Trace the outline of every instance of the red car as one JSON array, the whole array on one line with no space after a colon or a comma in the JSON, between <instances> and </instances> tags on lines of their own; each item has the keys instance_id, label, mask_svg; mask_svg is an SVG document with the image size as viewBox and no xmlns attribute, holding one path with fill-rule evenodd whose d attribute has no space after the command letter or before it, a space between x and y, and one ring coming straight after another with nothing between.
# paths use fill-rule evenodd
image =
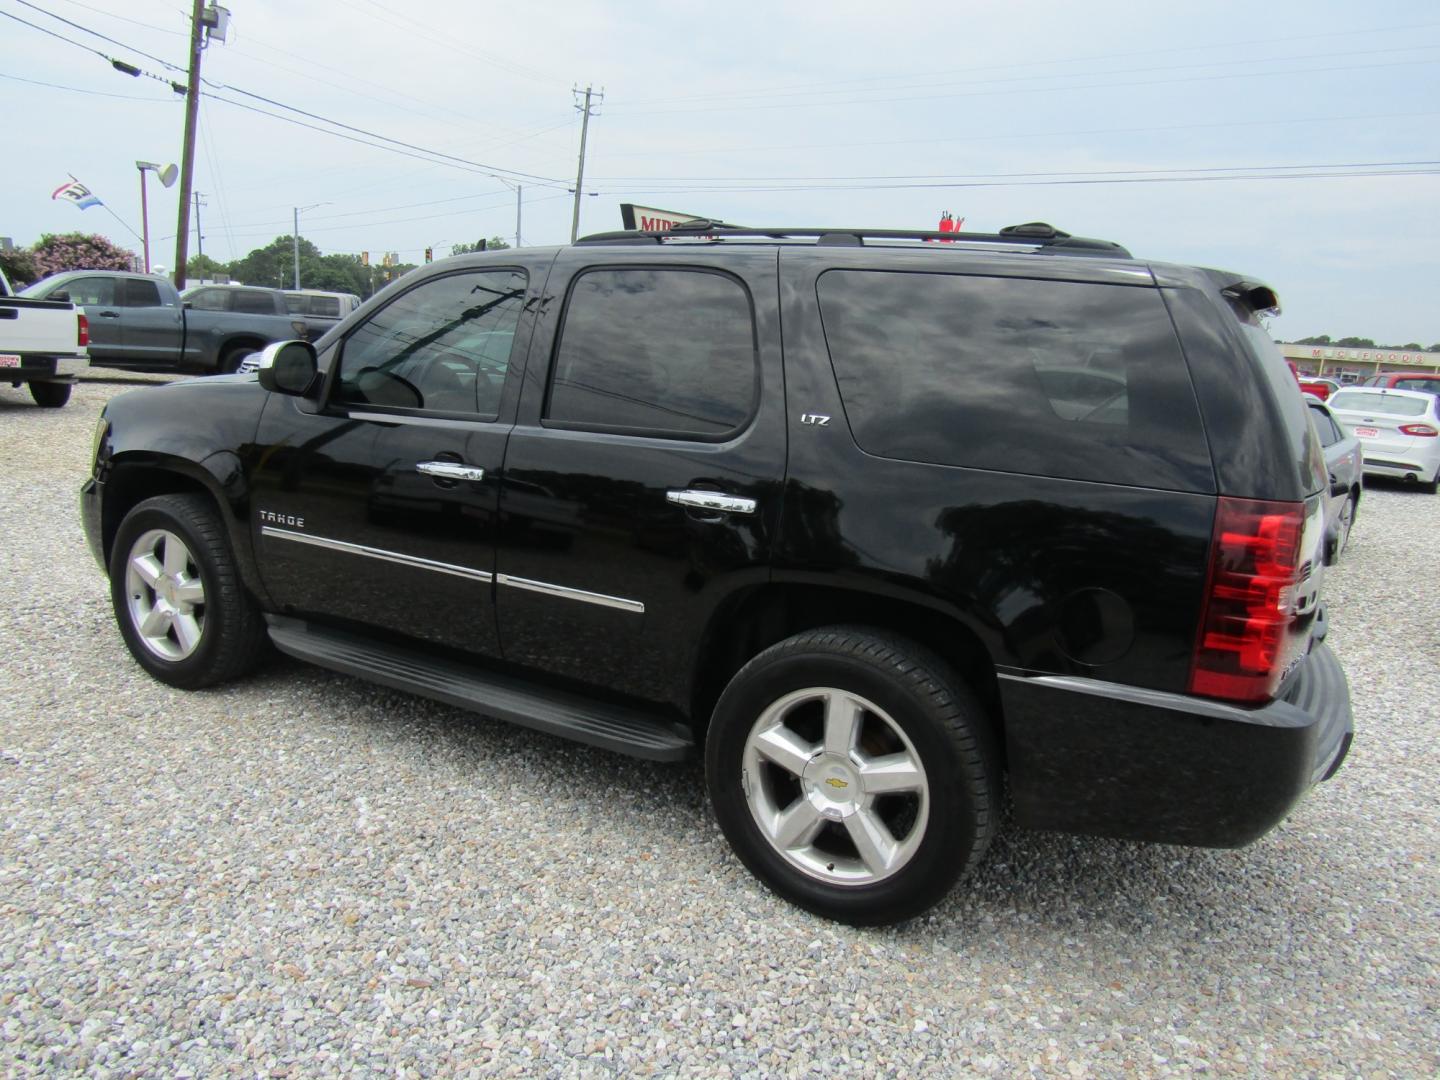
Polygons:
<instances>
[{"instance_id":1,"label":"red car","mask_svg":"<svg viewBox=\"0 0 1440 1080\"><path fill-rule=\"evenodd\" d=\"M1360 385L1423 391L1440 394L1440 372L1431 374L1416 372L1383 372L1365 379Z\"/></svg>"},{"instance_id":2,"label":"red car","mask_svg":"<svg viewBox=\"0 0 1440 1080\"><path fill-rule=\"evenodd\" d=\"M1333 380L1323 378L1304 376L1297 376L1301 392L1318 398L1322 401L1327 401L1331 393L1338 389L1340 384Z\"/></svg>"}]
</instances>

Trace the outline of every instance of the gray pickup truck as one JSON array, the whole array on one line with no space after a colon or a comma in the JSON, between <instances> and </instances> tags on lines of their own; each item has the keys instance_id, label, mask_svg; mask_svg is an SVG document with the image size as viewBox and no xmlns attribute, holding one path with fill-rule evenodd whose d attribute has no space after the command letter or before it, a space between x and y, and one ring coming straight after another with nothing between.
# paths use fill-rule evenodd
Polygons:
<instances>
[{"instance_id":1,"label":"gray pickup truck","mask_svg":"<svg viewBox=\"0 0 1440 1080\"><path fill-rule=\"evenodd\" d=\"M90 324L90 362L96 365L159 372L222 373L234 371L243 357L271 342L311 336L306 320L289 312L280 290L234 286L206 286L190 289L183 299L167 278L136 273L78 270L53 275L21 291L21 297L44 300L67 299L84 310Z\"/></svg>"}]
</instances>

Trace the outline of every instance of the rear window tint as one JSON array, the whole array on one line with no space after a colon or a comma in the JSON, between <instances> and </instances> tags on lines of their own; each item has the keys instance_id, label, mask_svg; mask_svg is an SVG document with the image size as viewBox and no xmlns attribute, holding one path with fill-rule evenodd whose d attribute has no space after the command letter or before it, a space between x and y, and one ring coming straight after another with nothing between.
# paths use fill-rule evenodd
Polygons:
<instances>
[{"instance_id":1,"label":"rear window tint","mask_svg":"<svg viewBox=\"0 0 1440 1080\"><path fill-rule=\"evenodd\" d=\"M919 273L836 270L821 275L818 290L825 335L849 424L859 445L870 454L915 461L1177 490L1213 490L1213 475L1192 386L1167 311L1157 290L1086 283Z\"/></svg>"},{"instance_id":2,"label":"rear window tint","mask_svg":"<svg viewBox=\"0 0 1440 1080\"><path fill-rule=\"evenodd\" d=\"M1378 391L1356 390L1342 390L1331 396L1330 403L1332 410L1363 411L1408 416L1420 416L1427 414L1430 402L1423 398L1385 394Z\"/></svg>"}]
</instances>

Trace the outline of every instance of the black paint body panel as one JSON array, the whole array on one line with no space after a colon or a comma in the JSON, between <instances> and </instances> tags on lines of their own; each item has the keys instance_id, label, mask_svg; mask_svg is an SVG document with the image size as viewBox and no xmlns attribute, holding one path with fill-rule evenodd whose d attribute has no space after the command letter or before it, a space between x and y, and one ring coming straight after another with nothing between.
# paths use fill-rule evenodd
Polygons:
<instances>
[{"instance_id":1,"label":"black paint body panel","mask_svg":"<svg viewBox=\"0 0 1440 1080\"><path fill-rule=\"evenodd\" d=\"M689 714L712 664L746 659L708 649L713 641L769 643L770 623L731 633L730 618L777 596L766 616L783 625L792 597L833 596L825 617L850 622L884 611L890 632L928 634L931 649L980 657L1008 756L1010 783L1021 822L1036 827L1218 846L1246 843L1280 820L1308 786L1334 769L1348 748L1352 724L1343 671L1323 645L1323 614L1297 620L1287 647L1296 659L1278 700L1258 710L1221 705L1186 693L1206 583L1217 495L1305 503L1305 544L1318 547L1319 500L1275 380L1257 371L1208 272L1113 259L730 242L530 249L447 261L410 275L327 333L319 358L327 389L316 400L268 395L248 376L127 393L112 401L96 474L82 495L82 516L93 550L104 550L139 476L165 474L210 493L223 510L248 584L266 610L464 665L634 703L689 722L698 744L709 716ZM837 267L935 271L1106 284L1161 293L1185 360L1211 461L1187 464L1193 487L1181 490L897 460L865 452L851 435L816 300L819 275ZM546 423L550 369L572 280L593 267L689 267L742 283L752 305L759 384L753 416L724 437L691 439ZM393 298L441 273L521 266L530 281L496 418L377 416L324 404L346 334ZM754 513L709 513L673 503L670 492L710 491L755 501ZM439 482L414 470L425 459L484 468L484 479Z\"/></svg>"}]
</instances>

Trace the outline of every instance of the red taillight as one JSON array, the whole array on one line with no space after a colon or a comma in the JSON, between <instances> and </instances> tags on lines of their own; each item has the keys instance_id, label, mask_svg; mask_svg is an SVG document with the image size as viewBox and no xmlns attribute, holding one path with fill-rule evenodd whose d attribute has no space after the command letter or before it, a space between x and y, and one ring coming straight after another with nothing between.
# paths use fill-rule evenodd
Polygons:
<instances>
[{"instance_id":1,"label":"red taillight","mask_svg":"<svg viewBox=\"0 0 1440 1080\"><path fill-rule=\"evenodd\" d=\"M1300 575L1300 545L1304 524L1304 504L1220 497L1212 537L1212 552L1200 628L1193 658L1189 689L1192 693L1246 703L1266 701L1273 697L1282 675L1281 659L1287 630L1294 618L1295 589Z\"/></svg>"},{"instance_id":2,"label":"red taillight","mask_svg":"<svg viewBox=\"0 0 1440 1080\"><path fill-rule=\"evenodd\" d=\"M78 326L77 335L77 347L87 347L90 339L88 317L82 313L77 313Z\"/></svg>"},{"instance_id":3,"label":"red taillight","mask_svg":"<svg viewBox=\"0 0 1440 1080\"><path fill-rule=\"evenodd\" d=\"M1400 433L1412 436L1425 437L1435 437L1440 434L1440 430L1428 424L1408 424L1404 425L1400 425L1398 429Z\"/></svg>"}]
</instances>

